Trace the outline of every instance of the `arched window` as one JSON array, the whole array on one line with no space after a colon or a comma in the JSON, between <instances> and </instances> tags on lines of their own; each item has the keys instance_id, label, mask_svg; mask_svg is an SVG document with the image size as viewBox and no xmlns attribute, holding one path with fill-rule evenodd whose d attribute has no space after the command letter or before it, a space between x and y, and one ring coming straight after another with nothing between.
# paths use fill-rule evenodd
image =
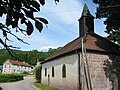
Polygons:
<instances>
[{"instance_id":1,"label":"arched window","mask_svg":"<svg viewBox=\"0 0 120 90\"><path fill-rule=\"evenodd\" d=\"M54 77L54 67L52 67L52 77Z\"/></svg>"},{"instance_id":2,"label":"arched window","mask_svg":"<svg viewBox=\"0 0 120 90\"><path fill-rule=\"evenodd\" d=\"M65 63L62 67L62 77L65 78L66 78L66 68Z\"/></svg>"},{"instance_id":3,"label":"arched window","mask_svg":"<svg viewBox=\"0 0 120 90\"><path fill-rule=\"evenodd\" d=\"M110 90L119 90L118 77L118 75L117 74L113 72L113 74L112 72L109 76L110 82Z\"/></svg>"},{"instance_id":4,"label":"arched window","mask_svg":"<svg viewBox=\"0 0 120 90\"><path fill-rule=\"evenodd\" d=\"M47 76L47 68L45 68L45 76Z\"/></svg>"}]
</instances>

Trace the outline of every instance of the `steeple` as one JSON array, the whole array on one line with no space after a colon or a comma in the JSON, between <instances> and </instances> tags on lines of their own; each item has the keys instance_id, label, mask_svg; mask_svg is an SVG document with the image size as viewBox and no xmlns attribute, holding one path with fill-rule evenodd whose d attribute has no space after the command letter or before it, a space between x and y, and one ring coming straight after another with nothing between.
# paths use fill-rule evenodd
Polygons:
<instances>
[{"instance_id":1,"label":"steeple","mask_svg":"<svg viewBox=\"0 0 120 90\"><path fill-rule=\"evenodd\" d=\"M81 17L78 21L79 21L79 29L80 37L82 37L86 35L87 34L94 33L94 17L91 15L89 10L87 4L85 4L83 10Z\"/></svg>"},{"instance_id":2,"label":"steeple","mask_svg":"<svg viewBox=\"0 0 120 90\"><path fill-rule=\"evenodd\" d=\"M85 3L82 14L81 18L82 17L93 17L90 13L90 12L86 3Z\"/></svg>"}]
</instances>

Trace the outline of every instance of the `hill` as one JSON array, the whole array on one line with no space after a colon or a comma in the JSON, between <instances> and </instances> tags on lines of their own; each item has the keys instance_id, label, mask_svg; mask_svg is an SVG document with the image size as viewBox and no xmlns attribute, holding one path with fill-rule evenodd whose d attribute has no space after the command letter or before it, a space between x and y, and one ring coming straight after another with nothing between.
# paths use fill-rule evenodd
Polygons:
<instances>
[{"instance_id":1,"label":"hill","mask_svg":"<svg viewBox=\"0 0 120 90\"><path fill-rule=\"evenodd\" d=\"M15 52L15 55L17 58L11 56L6 49L0 49L0 64L3 64L7 59L11 59L20 61L24 62L22 61L27 62L33 65L36 65L37 60L42 61L49 57L50 56L54 53L59 49L61 48L53 49L51 48L47 51L49 52L44 52L40 51L40 52L36 50L28 51L15 50L14 48L13 52Z\"/></svg>"}]
</instances>

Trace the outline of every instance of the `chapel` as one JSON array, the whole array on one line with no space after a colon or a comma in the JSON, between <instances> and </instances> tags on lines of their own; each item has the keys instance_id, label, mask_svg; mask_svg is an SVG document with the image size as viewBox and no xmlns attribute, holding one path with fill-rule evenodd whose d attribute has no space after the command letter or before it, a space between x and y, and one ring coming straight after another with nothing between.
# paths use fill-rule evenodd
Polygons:
<instances>
[{"instance_id":1,"label":"chapel","mask_svg":"<svg viewBox=\"0 0 120 90\"><path fill-rule=\"evenodd\" d=\"M89 10L87 5L85 3L82 14L79 20L78 19L79 25L79 37L67 44L57 52L47 59L41 63L42 65L42 72L41 83L51 86L59 88L61 90L120 90L120 46L112 42L101 36L97 35L94 31L94 18L91 14Z\"/></svg>"}]
</instances>

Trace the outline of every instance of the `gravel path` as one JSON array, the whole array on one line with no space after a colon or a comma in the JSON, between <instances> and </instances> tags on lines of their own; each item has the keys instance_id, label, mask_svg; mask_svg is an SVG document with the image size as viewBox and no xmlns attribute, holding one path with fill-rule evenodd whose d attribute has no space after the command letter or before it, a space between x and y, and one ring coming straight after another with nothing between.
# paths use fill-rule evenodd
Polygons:
<instances>
[{"instance_id":1,"label":"gravel path","mask_svg":"<svg viewBox=\"0 0 120 90\"><path fill-rule=\"evenodd\" d=\"M0 87L4 90L41 90L39 89L34 86L33 87L34 77L32 76L28 76L24 78L24 80L16 82L8 83L0 83Z\"/></svg>"}]
</instances>

